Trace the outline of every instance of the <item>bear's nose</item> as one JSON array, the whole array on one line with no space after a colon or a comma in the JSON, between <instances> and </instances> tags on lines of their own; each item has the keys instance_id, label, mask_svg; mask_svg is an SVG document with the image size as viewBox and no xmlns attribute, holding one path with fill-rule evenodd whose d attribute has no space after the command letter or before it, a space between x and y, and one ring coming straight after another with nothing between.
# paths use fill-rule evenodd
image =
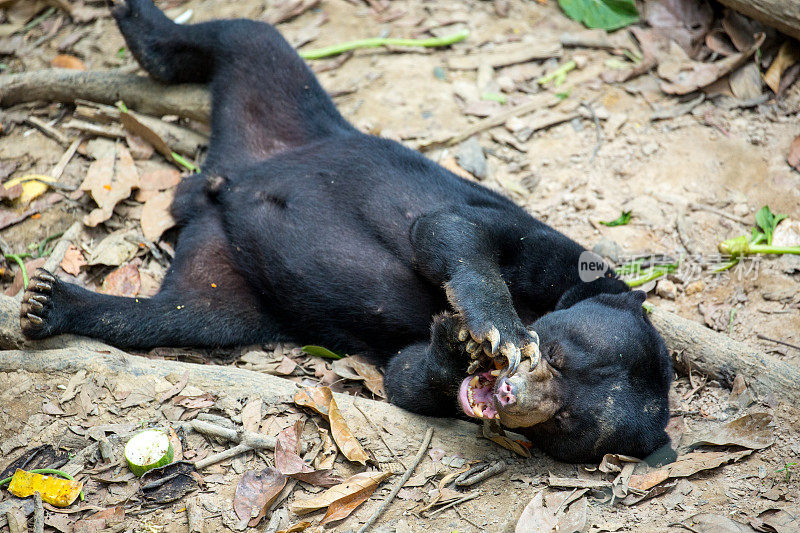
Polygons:
<instances>
[{"instance_id":1,"label":"bear's nose","mask_svg":"<svg viewBox=\"0 0 800 533\"><path fill-rule=\"evenodd\" d=\"M499 402L502 407L508 407L513 405L517 402L516 394L517 390L516 386L505 378L502 378L497 389L496 395Z\"/></svg>"}]
</instances>

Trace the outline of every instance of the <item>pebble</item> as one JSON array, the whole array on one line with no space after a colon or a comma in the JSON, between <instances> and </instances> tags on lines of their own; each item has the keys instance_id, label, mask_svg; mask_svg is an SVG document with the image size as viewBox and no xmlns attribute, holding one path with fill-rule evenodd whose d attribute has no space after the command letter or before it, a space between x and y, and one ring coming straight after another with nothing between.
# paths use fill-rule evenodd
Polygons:
<instances>
[{"instance_id":1,"label":"pebble","mask_svg":"<svg viewBox=\"0 0 800 533\"><path fill-rule=\"evenodd\" d=\"M685 289L684 291L686 295L690 295L704 291L705 287L705 283L701 280L697 280L686 285Z\"/></svg>"},{"instance_id":2,"label":"pebble","mask_svg":"<svg viewBox=\"0 0 800 533\"><path fill-rule=\"evenodd\" d=\"M487 161L483 149L476 138L472 137L460 145L457 150L455 156L460 167L482 181L487 177Z\"/></svg>"},{"instance_id":3,"label":"pebble","mask_svg":"<svg viewBox=\"0 0 800 533\"><path fill-rule=\"evenodd\" d=\"M658 149L658 144L652 141L647 143L642 146L642 151L644 155L649 156L656 152Z\"/></svg>"},{"instance_id":4,"label":"pebble","mask_svg":"<svg viewBox=\"0 0 800 533\"><path fill-rule=\"evenodd\" d=\"M622 246L615 241L606 237L603 237L593 246L592 251L602 257L606 257L615 263L619 262L619 258L624 252Z\"/></svg>"},{"instance_id":5,"label":"pebble","mask_svg":"<svg viewBox=\"0 0 800 533\"><path fill-rule=\"evenodd\" d=\"M667 279L663 279L657 282L656 289L656 294L661 297L666 299L673 300L677 297L677 288L675 284L671 281Z\"/></svg>"}]
</instances>

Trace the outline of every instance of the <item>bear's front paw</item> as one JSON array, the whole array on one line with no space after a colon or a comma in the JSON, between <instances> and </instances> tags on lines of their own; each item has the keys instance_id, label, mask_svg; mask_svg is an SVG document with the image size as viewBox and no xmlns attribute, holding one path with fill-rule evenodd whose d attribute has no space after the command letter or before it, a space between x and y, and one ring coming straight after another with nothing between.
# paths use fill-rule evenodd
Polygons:
<instances>
[{"instance_id":1,"label":"bear's front paw","mask_svg":"<svg viewBox=\"0 0 800 533\"><path fill-rule=\"evenodd\" d=\"M20 323L22 332L27 338L38 339L50 336L53 326L50 317L53 307L52 302L53 288L58 282L56 278L45 269L39 268L30 280L22 300L20 315Z\"/></svg>"},{"instance_id":2,"label":"bear's front paw","mask_svg":"<svg viewBox=\"0 0 800 533\"><path fill-rule=\"evenodd\" d=\"M527 331L518 318L514 317L507 320L472 320L466 319L458 332L458 340L465 343L465 349L472 359L478 361L484 356L495 359L499 354L508 360L509 374L514 374L523 357L532 359L532 365L538 364L539 356L539 342L538 335L533 331Z\"/></svg>"}]
</instances>

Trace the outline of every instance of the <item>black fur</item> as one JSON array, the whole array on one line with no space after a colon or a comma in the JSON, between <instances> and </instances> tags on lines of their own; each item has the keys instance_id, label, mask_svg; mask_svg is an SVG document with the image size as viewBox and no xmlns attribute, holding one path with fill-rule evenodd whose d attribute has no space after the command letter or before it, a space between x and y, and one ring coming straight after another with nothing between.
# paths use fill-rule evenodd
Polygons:
<instances>
[{"instance_id":1,"label":"black fur","mask_svg":"<svg viewBox=\"0 0 800 533\"><path fill-rule=\"evenodd\" d=\"M209 83L213 101L211 142L202 174L183 179L171 210L182 228L175 258L159 293L151 299L98 295L39 272L26 295L22 313L22 330L33 339L68 332L100 338L121 347L218 346L289 340L367 354L386 367L386 384L391 402L416 412L444 416L459 413L454 397L469 361L455 337L458 325L451 316L432 317L455 307L472 333L497 327L502 341L519 345L531 341L525 323L539 332L545 357L559 356L561 411L552 420L526 430L536 443L556 457L572 461L594 459L609 451L643 456L666 442L667 394L672 373L665 347L625 284L611 276L587 284L579 280L577 264L583 247L535 219L505 197L460 178L401 144L360 133L344 120L306 65L271 25L240 19L177 27L148 0L128 0L115 7L114 15L132 53L152 76L167 83Z\"/></svg>"}]
</instances>

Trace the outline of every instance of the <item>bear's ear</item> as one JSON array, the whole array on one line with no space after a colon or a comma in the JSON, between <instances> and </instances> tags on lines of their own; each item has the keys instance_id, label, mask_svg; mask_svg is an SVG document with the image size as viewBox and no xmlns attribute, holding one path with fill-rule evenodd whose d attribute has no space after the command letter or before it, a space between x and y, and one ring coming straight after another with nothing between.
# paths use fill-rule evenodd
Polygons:
<instances>
[{"instance_id":1,"label":"bear's ear","mask_svg":"<svg viewBox=\"0 0 800 533\"><path fill-rule=\"evenodd\" d=\"M581 282L572 287L563 294L559 299L555 307L555 310L565 309L583 300L602 294L609 294L613 295L622 293L625 295L631 294L628 288L624 282L616 278L610 277L602 277L590 282Z\"/></svg>"}]
</instances>

